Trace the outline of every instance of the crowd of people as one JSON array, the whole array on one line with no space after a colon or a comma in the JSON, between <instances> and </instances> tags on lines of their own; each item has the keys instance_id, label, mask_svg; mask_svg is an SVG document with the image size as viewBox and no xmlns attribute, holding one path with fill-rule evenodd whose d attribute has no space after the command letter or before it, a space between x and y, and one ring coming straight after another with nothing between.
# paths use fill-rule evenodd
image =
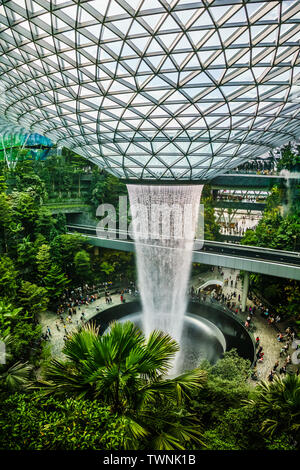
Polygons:
<instances>
[{"instance_id":1,"label":"crowd of people","mask_svg":"<svg viewBox=\"0 0 300 470\"><path fill-rule=\"evenodd\" d=\"M233 222L221 222L220 229L221 234L228 235L243 236L245 233L247 229L251 229L255 227L259 221L259 217L255 217L255 219L252 215L250 219L243 216L237 221Z\"/></svg>"},{"instance_id":2,"label":"crowd of people","mask_svg":"<svg viewBox=\"0 0 300 470\"><path fill-rule=\"evenodd\" d=\"M55 324L56 330L63 333L63 338L65 342L70 336L70 332L68 326L74 325L77 327L84 324L88 321L85 308L93 303L103 297L106 305L110 305L113 303L112 296L113 293L119 293L121 303L126 302L125 294L134 295L138 295L138 291L133 281L131 281L129 287L120 289L118 286L113 287L111 280L97 285L90 285L86 284L82 286L72 289L67 289L62 296L58 304L56 312L57 318ZM42 335L42 340L48 340L53 336L50 328L47 324L46 330ZM95 308L96 313L99 313L101 309L98 304ZM81 313L78 319L77 313Z\"/></svg>"},{"instance_id":3,"label":"crowd of people","mask_svg":"<svg viewBox=\"0 0 300 470\"><path fill-rule=\"evenodd\" d=\"M275 375L286 374L288 365L291 364L291 356L290 349L295 337L295 332L289 327L286 328L285 332L281 332L279 327L282 325L282 319L279 314L274 313L271 308L263 303L258 297L251 293L248 294L248 298L252 303L247 305L245 312L242 312L241 295L237 289L238 283L241 277L232 270L230 275L223 280L223 288L220 286L214 286L213 290L210 285L203 289L195 289L194 285L190 289L189 293L193 301L217 302L241 318L241 313L245 313L243 322L246 329L255 332L254 318L259 314L275 332L277 341L283 343L279 356L268 376L268 380L272 381ZM251 378L254 380L258 380L257 366L266 361L265 352L260 340L259 336L256 336L256 356ZM219 275L224 279L224 271L222 267L211 267L212 271L217 270ZM227 285L231 289L224 289ZM297 374L300 374L298 368Z\"/></svg>"},{"instance_id":4,"label":"crowd of people","mask_svg":"<svg viewBox=\"0 0 300 470\"><path fill-rule=\"evenodd\" d=\"M231 270L231 273L225 277L224 268L220 267L211 267L212 272L216 270L223 280L222 286L208 286L202 289L191 286L189 293L193 301L215 302L219 303L241 319L241 314L246 313L244 320L244 327L252 332L256 331L253 320L256 315L260 315L271 326L276 330L276 340L282 344L278 358L268 376L268 380L272 381L275 375L287 374L287 366L291 363L290 347L295 338L295 333L289 326L284 333L279 330L278 325L281 321L280 315L272 313L269 307L263 304L259 298L250 293L248 295L248 299L251 300L251 305L246 305L246 311L244 313L241 300L241 294L238 288L238 284L241 278L237 271ZM112 294L120 294L120 303L125 303L127 294L135 296L139 294L138 290L133 281L131 281L129 287L125 288L113 287L112 282L106 282L99 285L90 285L86 284L77 288L66 290L61 299L57 308L57 318L55 325L57 331L62 332L64 341L68 339L70 335L69 326L73 325L77 327L85 324L88 320L85 312L85 308L93 303L103 297L106 305L112 304ZM260 340L259 336L256 336L255 344L256 348L256 358L251 378L258 381L257 366L265 361L265 352ZM49 340L52 336L51 328L47 325L46 330L42 336L42 340ZM99 301L95 307L96 313L100 312ZM76 314L80 312L80 317Z\"/></svg>"},{"instance_id":5,"label":"crowd of people","mask_svg":"<svg viewBox=\"0 0 300 470\"><path fill-rule=\"evenodd\" d=\"M290 348L295 338L295 332L290 328L292 327L287 327L284 334L280 332L277 335L277 340L285 343L280 350L279 357L274 364L270 371L268 375L268 381L272 382L275 376L286 375L287 371L287 367L292 363L292 360L290 352ZM256 357L256 363L263 362L264 358L263 347L259 345L260 343L260 339L258 336L256 339L256 346L257 350ZM257 374L257 370L256 365L252 372L252 377L254 380L258 380ZM299 366L296 371L296 375L299 375L300 369ZM283 362L280 360L284 358Z\"/></svg>"},{"instance_id":6,"label":"crowd of people","mask_svg":"<svg viewBox=\"0 0 300 470\"><path fill-rule=\"evenodd\" d=\"M239 166L238 166L236 170L232 170L232 173L240 173L261 174L266 174L266 175L270 174L274 174L278 173L276 168L277 164L275 159L270 158L268 159L260 160L258 159L246 162Z\"/></svg>"}]
</instances>

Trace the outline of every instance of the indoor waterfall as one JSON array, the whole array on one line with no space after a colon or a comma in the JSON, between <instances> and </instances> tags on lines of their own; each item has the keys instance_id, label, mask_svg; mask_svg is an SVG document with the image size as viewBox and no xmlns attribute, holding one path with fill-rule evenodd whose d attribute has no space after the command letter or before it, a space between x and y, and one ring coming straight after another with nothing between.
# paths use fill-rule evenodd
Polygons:
<instances>
[{"instance_id":1,"label":"indoor waterfall","mask_svg":"<svg viewBox=\"0 0 300 470\"><path fill-rule=\"evenodd\" d=\"M144 185L128 184L128 188L132 218L132 225L131 232L136 244L136 258L138 274L138 283L143 310L143 329L147 337L153 329L159 329L169 334L180 343L185 312L187 307L187 291L192 261L192 253L197 223L202 185Z\"/></svg>"}]
</instances>

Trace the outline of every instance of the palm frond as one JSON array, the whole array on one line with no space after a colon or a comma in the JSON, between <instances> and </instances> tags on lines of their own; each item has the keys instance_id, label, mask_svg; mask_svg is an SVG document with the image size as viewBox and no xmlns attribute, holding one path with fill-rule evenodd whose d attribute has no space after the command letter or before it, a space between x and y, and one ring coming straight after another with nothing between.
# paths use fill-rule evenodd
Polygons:
<instances>
[{"instance_id":1,"label":"palm frond","mask_svg":"<svg viewBox=\"0 0 300 470\"><path fill-rule=\"evenodd\" d=\"M197 368L192 370L178 376L171 380L174 384L177 395L177 399L178 403L181 403L184 397L189 398L191 392L201 389L206 381L207 375L206 371Z\"/></svg>"},{"instance_id":2,"label":"palm frond","mask_svg":"<svg viewBox=\"0 0 300 470\"><path fill-rule=\"evenodd\" d=\"M29 385L29 377L32 370L32 366L27 363L18 362L10 367L0 375L0 380L5 388L12 390L17 390L21 388L24 389Z\"/></svg>"},{"instance_id":3,"label":"palm frond","mask_svg":"<svg viewBox=\"0 0 300 470\"><path fill-rule=\"evenodd\" d=\"M138 444L140 440L144 440L149 434L148 430L135 419L132 416L126 415L123 418L123 422L125 426L126 432L126 439L124 439L124 446L125 450L134 450L138 448Z\"/></svg>"},{"instance_id":4,"label":"palm frond","mask_svg":"<svg viewBox=\"0 0 300 470\"><path fill-rule=\"evenodd\" d=\"M165 432L162 432L152 440L151 444L151 448L155 450L185 450L184 446L183 446L177 438L170 434Z\"/></svg>"},{"instance_id":5,"label":"palm frond","mask_svg":"<svg viewBox=\"0 0 300 470\"><path fill-rule=\"evenodd\" d=\"M147 342L146 347L148 353L153 365L152 367L156 369L160 373L165 373L169 371L172 366L172 362L174 359L175 355L180 349L179 344L169 335L158 330L154 330L150 335Z\"/></svg>"},{"instance_id":6,"label":"palm frond","mask_svg":"<svg viewBox=\"0 0 300 470\"><path fill-rule=\"evenodd\" d=\"M63 349L63 353L70 359L76 362L88 357L95 341L97 340L99 332L97 327L92 324L87 324L80 329L75 331L71 336L69 340L65 344Z\"/></svg>"}]
</instances>

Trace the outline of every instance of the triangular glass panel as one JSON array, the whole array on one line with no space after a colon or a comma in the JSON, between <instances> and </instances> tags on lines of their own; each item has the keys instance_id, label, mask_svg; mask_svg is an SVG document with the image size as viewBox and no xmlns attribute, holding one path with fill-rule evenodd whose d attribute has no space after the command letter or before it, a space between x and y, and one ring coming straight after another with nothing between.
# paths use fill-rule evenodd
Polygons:
<instances>
[{"instance_id":1,"label":"triangular glass panel","mask_svg":"<svg viewBox=\"0 0 300 470\"><path fill-rule=\"evenodd\" d=\"M115 0L111 0L110 3L106 16L110 16L121 15L126 13L126 9L125 11Z\"/></svg>"},{"instance_id":2,"label":"triangular glass panel","mask_svg":"<svg viewBox=\"0 0 300 470\"><path fill-rule=\"evenodd\" d=\"M205 27L209 26L214 27L214 25L210 16L207 11L204 11L198 19L194 22L193 27L193 28L197 26Z\"/></svg>"},{"instance_id":3,"label":"triangular glass panel","mask_svg":"<svg viewBox=\"0 0 300 470\"><path fill-rule=\"evenodd\" d=\"M177 37L178 35L178 33L172 34L161 34L157 36L163 43L166 48L169 49L170 49L170 47L173 43ZM176 46L177 48L177 45Z\"/></svg>"},{"instance_id":4,"label":"triangular glass panel","mask_svg":"<svg viewBox=\"0 0 300 470\"><path fill-rule=\"evenodd\" d=\"M116 21L114 22L114 26L118 28L118 29L122 34L126 36L129 31L130 28L132 23L132 18L128 18L130 19L119 20L121 21Z\"/></svg>"},{"instance_id":5,"label":"triangular glass panel","mask_svg":"<svg viewBox=\"0 0 300 470\"><path fill-rule=\"evenodd\" d=\"M167 16L166 16L164 21L162 25L160 27L160 31L171 30L175 30L173 29L180 31L180 29L178 23L172 18L173 17L169 15Z\"/></svg>"},{"instance_id":6,"label":"triangular glass panel","mask_svg":"<svg viewBox=\"0 0 300 470\"><path fill-rule=\"evenodd\" d=\"M101 39L107 41L105 40L117 39L121 39L115 33L111 31L108 27L102 26L102 32ZM93 34L98 38L100 34L101 29L101 25L96 25L98 26L90 27L88 29L90 32L91 28L95 28L94 32ZM98 33L97 35L95 34Z\"/></svg>"},{"instance_id":7,"label":"triangular glass panel","mask_svg":"<svg viewBox=\"0 0 300 470\"><path fill-rule=\"evenodd\" d=\"M162 48L157 41L153 38L149 45L147 49L147 54L150 53L156 53L154 52L160 53L164 52Z\"/></svg>"},{"instance_id":8,"label":"triangular glass panel","mask_svg":"<svg viewBox=\"0 0 300 470\"><path fill-rule=\"evenodd\" d=\"M95 21L95 18L89 13L83 8L85 7L79 6L78 9L79 16L81 24L82 23L91 21Z\"/></svg>"},{"instance_id":9,"label":"triangular glass panel","mask_svg":"<svg viewBox=\"0 0 300 470\"><path fill-rule=\"evenodd\" d=\"M144 38L131 39L130 42L138 49L142 52L143 52L146 46L146 45L149 41L149 37L142 37Z\"/></svg>"},{"instance_id":10,"label":"triangular glass panel","mask_svg":"<svg viewBox=\"0 0 300 470\"><path fill-rule=\"evenodd\" d=\"M155 30L164 15L162 14L153 14L149 15L145 15L143 18L143 19L152 30Z\"/></svg>"},{"instance_id":11,"label":"triangular glass panel","mask_svg":"<svg viewBox=\"0 0 300 470\"><path fill-rule=\"evenodd\" d=\"M200 30L198 31L190 31L188 32L188 36L189 36L192 42L196 47L199 43L209 31L210 30Z\"/></svg>"},{"instance_id":12,"label":"triangular glass panel","mask_svg":"<svg viewBox=\"0 0 300 470\"><path fill-rule=\"evenodd\" d=\"M243 7L239 9L237 13L236 13L228 19L226 23L228 24L235 23L239 23L237 24L243 23L248 24L247 18L245 12L244 7Z\"/></svg>"},{"instance_id":13,"label":"triangular glass panel","mask_svg":"<svg viewBox=\"0 0 300 470\"><path fill-rule=\"evenodd\" d=\"M207 40L206 40L204 45L205 47L214 46L220 46L220 40L217 32L216 32Z\"/></svg>"}]
</instances>

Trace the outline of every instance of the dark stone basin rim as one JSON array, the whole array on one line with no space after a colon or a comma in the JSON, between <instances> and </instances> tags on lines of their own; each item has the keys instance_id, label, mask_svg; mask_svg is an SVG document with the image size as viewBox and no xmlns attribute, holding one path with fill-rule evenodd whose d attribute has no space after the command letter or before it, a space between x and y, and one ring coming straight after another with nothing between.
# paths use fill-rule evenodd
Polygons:
<instances>
[{"instance_id":1,"label":"dark stone basin rim","mask_svg":"<svg viewBox=\"0 0 300 470\"><path fill-rule=\"evenodd\" d=\"M254 339L246 329L241 321L239 321L230 313L225 310L222 306L218 306L204 302L190 302L187 309L188 313L205 318L217 326L224 335L226 342L226 351L236 348L239 355L244 358L249 360L253 366L256 356ZM141 311L142 308L140 300L134 301L108 308L94 316L91 321L95 322L100 328L100 334L102 334L111 322L122 318L127 315Z\"/></svg>"}]
</instances>

